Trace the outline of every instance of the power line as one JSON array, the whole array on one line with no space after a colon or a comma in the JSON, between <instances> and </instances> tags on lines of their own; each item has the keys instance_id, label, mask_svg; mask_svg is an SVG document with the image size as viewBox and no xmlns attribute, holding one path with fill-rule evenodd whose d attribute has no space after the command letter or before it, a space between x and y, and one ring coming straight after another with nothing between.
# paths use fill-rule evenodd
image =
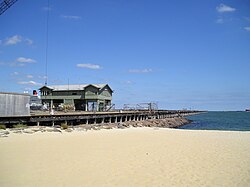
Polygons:
<instances>
[{"instance_id":1,"label":"power line","mask_svg":"<svg viewBox=\"0 0 250 187\"><path fill-rule=\"evenodd\" d=\"M18 1L16 0L3 0L0 4L0 16L2 14L15 3Z\"/></svg>"},{"instance_id":2,"label":"power line","mask_svg":"<svg viewBox=\"0 0 250 187\"><path fill-rule=\"evenodd\" d=\"M50 0L48 0L47 10L47 14L46 27L46 47L45 51L46 49L45 54L45 77L46 75L45 80L45 86L47 86L48 80L48 70L47 72L48 68L48 45L49 29L49 20L50 4Z\"/></svg>"}]
</instances>

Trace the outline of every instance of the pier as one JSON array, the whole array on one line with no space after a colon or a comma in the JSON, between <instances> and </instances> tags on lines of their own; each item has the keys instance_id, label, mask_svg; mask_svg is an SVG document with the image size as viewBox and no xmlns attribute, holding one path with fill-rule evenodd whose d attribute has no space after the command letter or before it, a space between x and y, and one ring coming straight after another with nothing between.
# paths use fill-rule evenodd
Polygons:
<instances>
[{"instance_id":1,"label":"pier","mask_svg":"<svg viewBox=\"0 0 250 187\"><path fill-rule=\"evenodd\" d=\"M25 124L29 126L41 126L39 125L48 126L60 125L63 123L70 124L68 125L90 124L116 123L120 123L130 121L141 121L151 119L160 119L178 117L182 117L197 114L204 111L184 110L167 110L143 111L145 110L139 111L130 111L118 110L120 111L98 112L75 112L63 113L63 112L52 115L48 114L34 114L27 116L16 116L0 117L0 124L4 124L8 127L11 127L16 124Z\"/></svg>"}]
</instances>

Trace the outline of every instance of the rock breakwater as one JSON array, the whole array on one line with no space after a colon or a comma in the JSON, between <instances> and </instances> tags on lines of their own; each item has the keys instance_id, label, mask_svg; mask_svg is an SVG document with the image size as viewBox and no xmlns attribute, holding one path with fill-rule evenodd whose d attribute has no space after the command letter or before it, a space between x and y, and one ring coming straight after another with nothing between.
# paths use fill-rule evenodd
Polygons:
<instances>
[{"instance_id":1,"label":"rock breakwater","mask_svg":"<svg viewBox=\"0 0 250 187\"><path fill-rule=\"evenodd\" d=\"M64 132L69 133L73 131L86 131L91 130L112 129L123 129L131 127L142 127L163 128L176 128L189 123L192 121L185 118L177 117L173 118L155 119L151 119L140 121L131 121L115 123L111 123L91 124L85 124L74 126L68 126L67 128L63 128L60 126L48 127L42 126L38 126L22 128L12 128L4 130L0 130L0 138L3 137L8 137L11 133L26 134L33 134L39 132L57 132L62 133Z\"/></svg>"}]
</instances>

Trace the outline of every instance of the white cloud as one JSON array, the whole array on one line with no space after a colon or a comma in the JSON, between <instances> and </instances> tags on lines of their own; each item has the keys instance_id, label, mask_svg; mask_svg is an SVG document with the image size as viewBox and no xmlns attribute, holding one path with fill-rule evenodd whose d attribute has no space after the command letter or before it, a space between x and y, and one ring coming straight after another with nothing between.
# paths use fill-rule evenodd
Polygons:
<instances>
[{"instance_id":1,"label":"white cloud","mask_svg":"<svg viewBox=\"0 0 250 187\"><path fill-rule=\"evenodd\" d=\"M152 69L133 69L129 70L129 73L149 73L153 71Z\"/></svg>"},{"instance_id":2,"label":"white cloud","mask_svg":"<svg viewBox=\"0 0 250 187\"><path fill-rule=\"evenodd\" d=\"M15 72L11 75L19 75L19 72Z\"/></svg>"},{"instance_id":3,"label":"white cloud","mask_svg":"<svg viewBox=\"0 0 250 187\"><path fill-rule=\"evenodd\" d=\"M26 65L22 63L12 62L0 62L0 66L4 66L15 67L22 67Z\"/></svg>"},{"instance_id":4,"label":"white cloud","mask_svg":"<svg viewBox=\"0 0 250 187\"><path fill-rule=\"evenodd\" d=\"M33 59L29 58L20 57L16 59L17 62L24 63L35 63L37 62Z\"/></svg>"},{"instance_id":5,"label":"white cloud","mask_svg":"<svg viewBox=\"0 0 250 187\"><path fill-rule=\"evenodd\" d=\"M28 45L32 45L33 44L33 40L32 40L28 38L26 38L25 41Z\"/></svg>"},{"instance_id":6,"label":"white cloud","mask_svg":"<svg viewBox=\"0 0 250 187\"><path fill-rule=\"evenodd\" d=\"M222 18L218 18L216 21L216 23L220 23L218 24L224 23L224 20Z\"/></svg>"},{"instance_id":7,"label":"white cloud","mask_svg":"<svg viewBox=\"0 0 250 187\"><path fill-rule=\"evenodd\" d=\"M245 17L243 18L247 21L250 21L250 17Z\"/></svg>"},{"instance_id":8,"label":"white cloud","mask_svg":"<svg viewBox=\"0 0 250 187\"><path fill-rule=\"evenodd\" d=\"M11 37L6 39L4 43L6 45L14 45L21 42L22 41L22 37L18 35L15 35Z\"/></svg>"},{"instance_id":9,"label":"white cloud","mask_svg":"<svg viewBox=\"0 0 250 187\"><path fill-rule=\"evenodd\" d=\"M244 27L245 30L249 32L250 32L250 26L248 27Z\"/></svg>"},{"instance_id":10,"label":"white cloud","mask_svg":"<svg viewBox=\"0 0 250 187\"><path fill-rule=\"evenodd\" d=\"M132 84L133 82L129 80L125 81L125 84Z\"/></svg>"},{"instance_id":11,"label":"white cloud","mask_svg":"<svg viewBox=\"0 0 250 187\"><path fill-rule=\"evenodd\" d=\"M223 4L220 4L220 5L216 7L216 10L220 13L232 12L236 11L236 9L227 5Z\"/></svg>"},{"instance_id":12,"label":"white cloud","mask_svg":"<svg viewBox=\"0 0 250 187\"><path fill-rule=\"evenodd\" d=\"M32 75L26 75L26 78L31 79L35 76Z\"/></svg>"},{"instance_id":13,"label":"white cloud","mask_svg":"<svg viewBox=\"0 0 250 187\"><path fill-rule=\"evenodd\" d=\"M66 19L77 20L81 19L81 17L80 16L68 15L61 15L62 18Z\"/></svg>"},{"instance_id":14,"label":"white cloud","mask_svg":"<svg viewBox=\"0 0 250 187\"><path fill-rule=\"evenodd\" d=\"M42 10L47 11L51 11L52 9L52 7L50 6L46 6L42 8Z\"/></svg>"},{"instance_id":15,"label":"white cloud","mask_svg":"<svg viewBox=\"0 0 250 187\"><path fill-rule=\"evenodd\" d=\"M45 80L47 77L45 76L38 76L39 79Z\"/></svg>"},{"instance_id":16,"label":"white cloud","mask_svg":"<svg viewBox=\"0 0 250 187\"><path fill-rule=\"evenodd\" d=\"M23 85L29 85L38 86L42 86L43 84L33 81L20 81L22 82L18 82L18 84Z\"/></svg>"},{"instance_id":17,"label":"white cloud","mask_svg":"<svg viewBox=\"0 0 250 187\"><path fill-rule=\"evenodd\" d=\"M93 69L100 69L102 68L98 65L94 64L77 64L76 66L80 68L84 68Z\"/></svg>"},{"instance_id":18,"label":"white cloud","mask_svg":"<svg viewBox=\"0 0 250 187\"><path fill-rule=\"evenodd\" d=\"M29 64L34 63L36 63L36 60L29 58L20 57L18 58L14 61L10 62L0 62L0 66L4 66L15 67L22 67L29 63Z\"/></svg>"},{"instance_id":19,"label":"white cloud","mask_svg":"<svg viewBox=\"0 0 250 187\"><path fill-rule=\"evenodd\" d=\"M9 45L15 45L22 42L28 45L32 45L33 44L33 40L29 39L30 38L25 38L19 35L13 35L15 36L9 37L7 38L2 41L0 39L0 44Z\"/></svg>"}]
</instances>

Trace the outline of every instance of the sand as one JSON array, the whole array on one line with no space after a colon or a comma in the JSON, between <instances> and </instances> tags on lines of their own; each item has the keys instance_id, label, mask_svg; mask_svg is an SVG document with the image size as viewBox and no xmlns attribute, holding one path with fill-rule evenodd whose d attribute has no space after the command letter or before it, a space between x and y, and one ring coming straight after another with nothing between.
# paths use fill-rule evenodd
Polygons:
<instances>
[{"instance_id":1,"label":"sand","mask_svg":"<svg viewBox=\"0 0 250 187\"><path fill-rule=\"evenodd\" d=\"M197 131L172 129L132 128L120 130L121 129L82 132L60 133L53 132L30 134L12 134L7 138L0 138L0 186L71 186L110 186L122 186L126 187L131 186L142 187L165 186L250 186L250 132Z\"/></svg>"}]
</instances>

